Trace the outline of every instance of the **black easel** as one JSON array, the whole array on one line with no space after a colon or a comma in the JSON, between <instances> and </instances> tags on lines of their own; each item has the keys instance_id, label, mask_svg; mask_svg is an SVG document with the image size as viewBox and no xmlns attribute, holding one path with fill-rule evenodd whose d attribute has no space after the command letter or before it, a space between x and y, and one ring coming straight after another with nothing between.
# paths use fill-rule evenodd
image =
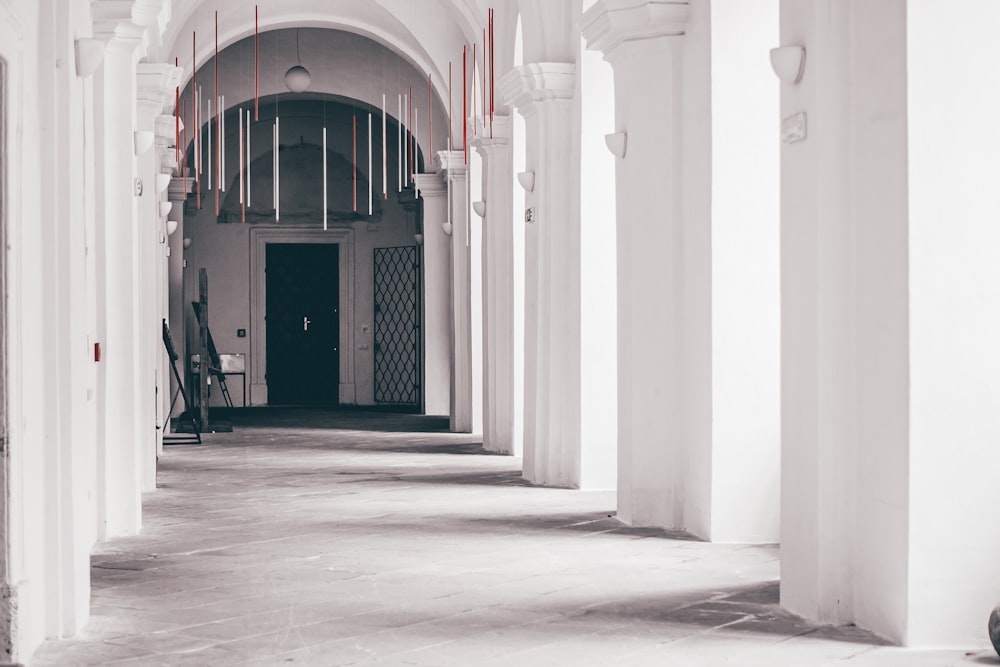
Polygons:
<instances>
[{"instance_id":1,"label":"black easel","mask_svg":"<svg viewBox=\"0 0 1000 667\"><path fill-rule=\"evenodd\" d=\"M208 370L212 376L217 380L227 407L232 408L234 407L224 374L221 367L221 360L209 329L207 335L209 358ZM201 320L201 310L200 303L195 301L192 305L196 319L200 324ZM204 364L201 360L199 363Z\"/></svg>"},{"instance_id":2,"label":"black easel","mask_svg":"<svg viewBox=\"0 0 1000 667\"><path fill-rule=\"evenodd\" d=\"M162 325L162 335L165 348L169 358L172 371L177 384L177 389L172 398L166 421L163 426L164 432L163 440L165 445L176 444L202 443L200 426L193 412L182 380L177 367L179 357L174 348L167 323L164 318ZM190 423L191 433L183 432L166 433L165 428L172 414L178 395L183 398L185 408L178 419L178 427L185 423Z\"/></svg>"}]
</instances>

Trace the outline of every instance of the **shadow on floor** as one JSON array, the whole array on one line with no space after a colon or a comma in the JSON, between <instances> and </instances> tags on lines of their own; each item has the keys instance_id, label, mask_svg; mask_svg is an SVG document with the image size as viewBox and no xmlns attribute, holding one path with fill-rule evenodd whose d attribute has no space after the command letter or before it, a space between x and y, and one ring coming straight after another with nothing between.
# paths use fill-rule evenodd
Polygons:
<instances>
[{"instance_id":1,"label":"shadow on floor","mask_svg":"<svg viewBox=\"0 0 1000 667\"><path fill-rule=\"evenodd\" d=\"M449 418L445 416L432 416L417 414L410 414L369 406L305 407L261 407L237 408L218 411L232 420L235 429L242 427L292 429L327 429L398 433L449 432Z\"/></svg>"},{"instance_id":2,"label":"shadow on floor","mask_svg":"<svg viewBox=\"0 0 1000 667\"><path fill-rule=\"evenodd\" d=\"M580 615L608 625L639 622L691 625L734 633L767 634L837 641L873 646L891 646L890 642L854 626L818 626L779 607L780 587L778 580L763 584L757 583L744 586L698 591L687 590L643 597L604 601L585 606Z\"/></svg>"}]
</instances>

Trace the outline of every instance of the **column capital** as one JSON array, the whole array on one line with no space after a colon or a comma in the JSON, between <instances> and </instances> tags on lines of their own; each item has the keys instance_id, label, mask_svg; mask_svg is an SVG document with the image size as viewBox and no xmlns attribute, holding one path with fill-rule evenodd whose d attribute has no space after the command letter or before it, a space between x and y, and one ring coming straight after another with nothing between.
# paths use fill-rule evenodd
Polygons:
<instances>
[{"instance_id":1,"label":"column capital","mask_svg":"<svg viewBox=\"0 0 1000 667\"><path fill-rule=\"evenodd\" d=\"M571 99L574 93L576 83L575 79L576 65L572 63L540 62L516 67L503 76L500 82L501 94L505 104L519 108L522 114L529 113L536 102L557 99Z\"/></svg>"},{"instance_id":2,"label":"column capital","mask_svg":"<svg viewBox=\"0 0 1000 667\"><path fill-rule=\"evenodd\" d=\"M138 50L139 58L147 54L150 45L159 45L162 41L162 35L171 16L171 0L92 0L92 9L94 28L94 36L105 41L111 49Z\"/></svg>"},{"instance_id":3,"label":"column capital","mask_svg":"<svg viewBox=\"0 0 1000 667\"><path fill-rule=\"evenodd\" d=\"M468 166L465 161L464 151L439 151L436 156L434 163L436 170L443 179L453 179L465 177L468 171Z\"/></svg>"},{"instance_id":4,"label":"column capital","mask_svg":"<svg viewBox=\"0 0 1000 667\"><path fill-rule=\"evenodd\" d=\"M481 135L473 139L470 143L482 156L486 157L497 150L508 150L511 144L512 126L511 117L508 115L495 115L492 131L492 136Z\"/></svg>"},{"instance_id":5,"label":"column capital","mask_svg":"<svg viewBox=\"0 0 1000 667\"><path fill-rule=\"evenodd\" d=\"M447 195L446 185L440 173L430 172L430 173L415 174L416 185L420 192L423 199L440 198L445 198Z\"/></svg>"},{"instance_id":6,"label":"column capital","mask_svg":"<svg viewBox=\"0 0 1000 667\"><path fill-rule=\"evenodd\" d=\"M610 59L618 47L626 44L666 37L677 37L685 34L690 14L689 0L600 0L583 14L581 25L582 34L587 43L587 48L603 52L606 59Z\"/></svg>"},{"instance_id":7,"label":"column capital","mask_svg":"<svg viewBox=\"0 0 1000 667\"><path fill-rule=\"evenodd\" d=\"M171 64L163 63L139 63L136 67L136 94L140 109L155 115L159 115L173 106L175 88L179 85L183 70ZM173 136L173 121L171 116L171 136Z\"/></svg>"}]
</instances>

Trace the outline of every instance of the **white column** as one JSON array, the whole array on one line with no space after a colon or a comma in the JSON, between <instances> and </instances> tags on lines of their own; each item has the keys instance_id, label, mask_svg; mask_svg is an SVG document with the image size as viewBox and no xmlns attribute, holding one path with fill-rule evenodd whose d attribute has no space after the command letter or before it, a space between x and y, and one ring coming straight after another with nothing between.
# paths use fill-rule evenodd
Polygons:
<instances>
[{"instance_id":1,"label":"white column","mask_svg":"<svg viewBox=\"0 0 1000 667\"><path fill-rule=\"evenodd\" d=\"M987 616L1000 597L994 569L1000 553L998 532L981 528L985 510L1000 503L994 472L1000 465L997 420L1000 318L990 304L1000 301L1000 272L992 250L1000 241L996 221L1000 208L992 195L1000 133L994 128L946 122L957 110L1000 105L997 88L980 85L1000 51L991 36L1000 26L1000 9L992 2L965 0L947 9L927 0L816 1L782 4L781 43L806 45L807 60L801 83L782 85L781 113L788 124L804 113L805 138L782 145L781 207L782 344L782 604L796 613L823 622L852 623L909 646L985 646Z\"/></svg>"},{"instance_id":2,"label":"white column","mask_svg":"<svg viewBox=\"0 0 1000 667\"><path fill-rule=\"evenodd\" d=\"M141 524L140 444L142 440L141 402L153 400L139 381L138 342L141 332L136 314L138 269L137 245L138 198L133 194L136 174L135 135L135 96L137 50L143 46L142 29L115 22L110 25L109 40L103 65L94 78L97 138L97 169L104 177L97 199L97 241L99 296L99 316L103 321L101 340L102 356L98 373L98 393L100 404L98 424L98 530L100 538L137 533Z\"/></svg>"},{"instance_id":3,"label":"white column","mask_svg":"<svg viewBox=\"0 0 1000 667\"><path fill-rule=\"evenodd\" d=\"M512 193L513 182L511 146L511 119L509 115L494 117L491 139L486 133L471 142L481 155L483 163L482 188L484 204L482 261L483 271L483 445L486 450L509 454L517 454L513 429L515 421L514 386L514 350L516 333L514 329L514 231L511 223L513 198Z\"/></svg>"},{"instance_id":4,"label":"white column","mask_svg":"<svg viewBox=\"0 0 1000 667\"><path fill-rule=\"evenodd\" d=\"M143 63L137 66L137 126L140 131L153 132L155 148L146 151L138 157L141 189L137 236L137 255L141 258L138 264L137 294L139 381L145 400L140 401L140 473L143 491L153 491L156 484L156 459L162 447L161 413L160 406L164 394L169 393L170 381L163 375L165 355L161 332L163 290L165 286L166 238L165 217L160 214L159 205L166 200L166 193L159 191L157 179L161 172L163 151L168 151L166 143L173 143L174 126L173 117L164 115L166 105L173 106L173 94L182 71L172 65Z\"/></svg>"},{"instance_id":5,"label":"white column","mask_svg":"<svg viewBox=\"0 0 1000 667\"><path fill-rule=\"evenodd\" d=\"M448 219L447 207L448 203L446 186L439 173L416 174L416 186L420 192L423 204L421 233L422 237L423 300L424 310L423 327L424 349L424 413L430 415L449 415L451 411L451 365L452 361L451 340L451 251L449 238L442 226Z\"/></svg>"},{"instance_id":6,"label":"white column","mask_svg":"<svg viewBox=\"0 0 1000 667\"><path fill-rule=\"evenodd\" d=\"M631 524L688 528L684 515L683 489L686 473L682 447L695 435L685 422L696 422L698 416L685 408L704 391L684 381L684 335L698 323L683 319L682 272L686 262L683 238L681 124L682 59L683 35L688 8L686 4L671 5L668 23L647 39L627 39L634 23L624 24L622 13L608 10L607 3L599 2L584 15L584 33L590 47L602 50L615 69L616 129L627 134L627 159L617 161L618 342L619 518ZM647 11L638 12L635 26L651 21ZM650 68L655 66L656 76L650 77Z\"/></svg>"},{"instance_id":7,"label":"white column","mask_svg":"<svg viewBox=\"0 0 1000 667\"><path fill-rule=\"evenodd\" d=\"M167 179L167 186L161 191L161 184L157 185L160 201L170 201L170 188L176 166L176 156L174 135L175 121L173 114L161 114L157 119L157 179ZM154 257L157 267L158 306L154 323L157 331L161 331L163 320L170 322L171 312L170 261L172 252L168 230L170 218L169 214L164 220L162 243L158 244ZM168 356L162 342L158 340L155 356L159 373L159 399L157 409L157 423L158 431L157 454L158 459L163 453L163 435L169 428L171 391L174 381ZM180 206L183 217L183 203L171 202L171 214L175 206ZM178 223L174 233L182 226Z\"/></svg>"},{"instance_id":8,"label":"white column","mask_svg":"<svg viewBox=\"0 0 1000 667\"><path fill-rule=\"evenodd\" d=\"M440 151L438 155L441 173L450 190L451 204L451 226L450 230L451 256L451 337L452 344L450 429L454 432L473 432L473 387L471 266L469 206L467 192L467 170L462 151Z\"/></svg>"},{"instance_id":9,"label":"white column","mask_svg":"<svg viewBox=\"0 0 1000 667\"><path fill-rule=\"evenodd\" d=\"M5 602L14 601L5 611L4 623L13 622L18 642L37 633L57 637L77 632L88 616L90 591L88 556L92 543L94 453L93 404L86 401L89 360L86 351L84 188L77 168L83 164L86 139L82 136L83 92L78 77L58 64L72 57L72 42L63 38L73 27L69 17L51 0L36 5L40 28L28 38L36 44L36 88L41 104L33 118L24 119L24 129L7 135L11 139L24 142L38 157L40 191L28 200L34 212L23 218L39 232L21 237L39 241L22 245L21 257L36 267L37 284L29 288L17 279L30 279L26 272L11 271L5 294L24 293L11 301L26 304L21 316L7 320L15 327L23 326L39 353L28 357L27 368L41 387L40 401L22 400L19 411L11 412L7 422L19 422L36 437L15 440L3 453L14 462L12 498L4 498L5 511L15 516L24 509L23 542L3 546L5 558L26 559L21 577L3 582L18 587L4 592ZM32 182L27 162L24 175L9 169L13 185ZM7 234L23 223L16 214L7 225ZM4 271L11 245L5 246Z\"/></svg>"},{"instance_id":10,"label":"white column","mask_svg":"<svg viewBox=\"0 0 1000 667\"><path fill-rule=\"evenodd\" d=\"M799 112L806 121L804 140L782 144L781 208L782 354L782 453L781 518L782 604L799 614L821 622L858 624L899 642L906 636L908 522L907 287L905 26L902 0L890 0L864 12L878 36L852 30L852 14L870 3L851 1L842 3L808 2L782 6L782 44L807 44L807 66L800 85L783 84L781 114L791 123ZM878 189L862 194L859 186L877 172ZM877 126L881 135L876 145L862 139ZM864 241L882 236L869 251Z\"/></svg>"},{"instance_id":11,"label":"white column","mask_svg":"<svg viewBox=\"0 0 1000 667\"><path fill-rule=\"evenodd\" d=\"M716 541L765 542L777 540L779 451L778 414L777 152L768 136L774 104L757 91L776 88L765 62L754 59L771 41L778 22L774 0L754 0L752 11L726 3L670 3L601 0L584 15L583 31L590 47L603 52L615 70L616 130L620 153L617 160L619 517L628 523L682 529ZM751 174L736 166L752 153L758 167ZM739 126L756 121L754 133L742 131ZM726 46L713 51L716 39ZM740 178L728 177L735 168Z\"/></svg>"},{"instance_id":12,"label":"white column","mask_svg":"<svg viewBox=\"0 0 1000 667\"><path fill-rule=\"evenodd\" d=\"M576 96L576 64L563 62L541 62L513 68L500 82L505 104L518 108L526 120L527 170L533 174L533 188L526 195L525 207L533 214L526 231L524 477L533 483L577 488L581 483L581 461L584 454L581 429L581 352L580 173L579 169L580 141L579 100Z\"/></svg>"},{"instance_id":13,"label":"white column","mask_svg":"<svg viewBox=\"0 0 1000 667\"><path fill-rule=\"evenodd\" d=\"M186 345L185 324L184 261L185 252L183 242L185 231L185 220L184 205L190 191L191 183L189 179L186 190L183 178L173 178L168 188L168 199L173 205L167 219L177 222L177 228L168 238L169 255L168 260L169 312L168 322L172 342L179 358L175 363L182 379L186 382L186 372L184 360L188 358ZM184 398L178 397L172 412L171 417L179 417L184 410ZM167 368L171 376L170 389L171 400L178 388L172 371ZM190 401L192 387L185 385L185 390Z\"/></svg>"}]
</instances>

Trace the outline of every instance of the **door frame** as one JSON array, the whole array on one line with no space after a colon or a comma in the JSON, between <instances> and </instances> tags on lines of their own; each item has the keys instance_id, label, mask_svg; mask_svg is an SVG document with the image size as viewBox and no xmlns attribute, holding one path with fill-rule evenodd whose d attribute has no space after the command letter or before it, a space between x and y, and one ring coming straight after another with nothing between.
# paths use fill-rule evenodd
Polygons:
<instances>
[{"instance_id":1,"label":"door frame","mask_svg":"<svg viewBox=\"0 0 1000 667\"><path fill-rule=\"evenodd\" d=\"M253 227L250 231L250 374L250 405L267 405L266 360L266 275L264 269L266 262L266 248L268 244L300 244L323 243L340 245L338 264L340 325L339 342L339 404L356 404L354 342L354 309L355 249L354 230L350 227L335 227L327 229L280 227Z\"/></svg>"}]
</instances>

